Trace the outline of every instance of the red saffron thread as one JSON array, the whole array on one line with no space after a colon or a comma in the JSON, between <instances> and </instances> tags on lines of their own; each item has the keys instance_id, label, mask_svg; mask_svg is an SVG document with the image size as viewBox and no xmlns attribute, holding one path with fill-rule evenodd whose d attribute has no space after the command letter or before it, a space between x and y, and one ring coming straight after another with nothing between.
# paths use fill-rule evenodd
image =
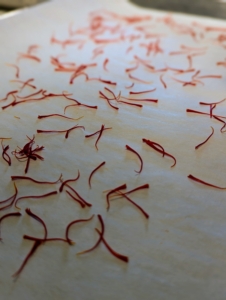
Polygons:
<instances>
[{"instance_id":1,"label":"red saffron thread","mask_svg":"<svg viewBox=\"0 0 226 300\"><path fill-rule=\"evenodd\" d=\"M142 172L143 166L143 161L141 157L138 152L131 148L130 146L126 145L126 149L132 152L137 155L139 159L141 164L140 169L139 171L133 170L137 173L140 174Z\"/></svg>"},{"instance_id":2,"label":"red saffron thread","mask_svg":"<svg viewBox=\"0 0 226 300\"><path fill-rule=\"evenodd\" d=\"M104 234L105 230L105 226L101 215L98 214L98 218L101 226L100 236L95 245L89 249L86 250L78 253L76 254L79 255L84 254L92 251L98 247L101 242L102 238L102 237Z\"/></svg>"},{"instance_id":3,"label":"red saffron thread","mask_svg":"<svg viewBox=\"0 0 226 300\"><path fill-rule=\"evenodd\" d=\"M67 183L65 184L66 186L67 187L73 191L74 193L79 199L80 200L87 206L90 207L92 206L92 204L87 202L84 198L82 198L78 192L69 185Z\"/></svg>"},{"instance_id":4,"label":"red saffron thread","mask_svg":"<svg viewBox=\"0 0 226 300\"><path fill-rule=\"evenodd\" d=\"M107 210L109 210L110 206L110 197L109 199L110 195L111 195L118 191L123 190L121 189L125 189L127 188L126 184L122 184L124 185L120 185L120 186L113 189L109 191L106 195L107 206Z\"/></svg>"},{"instance_id":5,"label":"red saffron thread","mask_svg":"<svg viewBox=\"0 0 226 300\"><path fill-rule=\"evenodd\" d=\"M19 78L20 70L18 66L14 64L7 64L7 65L15 68L16 70L16 72L15 77L18 78Z\"/></svg>"},{"instance_id":6,"label":"red saffron thread","mask_svg":"<svg viewBox=\"0 0 226 300\"><path fill-rule=\"evenodd\" d=\"M61 179L62 177L62 173L59 178L55 181L51 182L53 181L38 181L30 177L24 176L11 176L11 178L13 181L16 180L28 180L38 184L54 184L58 183Z\"/></svg>"},{"instance_id":7,"label":"red saffron thread","mask_svg":"<svg viewBox=\"0 0 226 300\"><path fill-rule=\"evenodd\" d=\"M27 263L31 257L35 252L40 245L41 245L41 241L37 240L36 239L31 249L25 258L21 266L12 276L12 277L16 277L19 276L22 271Z\"/></svg>"},{"instance_id":8,"label":"red saffron thread","mask_svg":"<svg viewBox=\"0 0 226 300\"><path fill-rule=\"evenodd\" d=\"M17 58L18 62L20 59L28 59L33 60L40 63L41 61L42 60L38 57L27 53L19 53L18 60Z\"/></svg>"},{"instance_id":9,"label":"red saffron thread","mask_svg":"<svg viewBox=\"0 0 226 300\"><path fill-rule=\"evenodd\" d=\"M147 219L149 218L149 216L139 205L129 198L126 194L119 191L119 192L116 193L118 194L125 198L126 199L140 210Z\"/></svg>"},{"instance_id":10,"label":"red saffron thread","mask_svg":"<svg viewBox=\"0 0 226 300\"><path fill-rule=\"evenodd\" d=\"M34 81L34 78L32 78L25 81L17 80L12 80L9 82L17 82L22 84L22 86L20 90L21 91L27 86L32 87L30 88L36 89L36 86L35 86L29 83Z\"/></svg>"},{"instance_id":11,"label":"red saffron thread","mask_svg":"<svg viewBox=\"0 0 226 300\"><path fill-rule=\"evenodd\" d=\"M209 183L202 180L198 178L193 176L194 175L189 174L191 175L188 175L188 178L192 180L202 184L205 185L219 189L226 189L226 187L220 187Z\"/></svg>"},{"instance_id":12,"label":"red saffron thread","mask_svg":"<svg viewBox=\"0 0 226 300\"><path fill-rule=\"evenodd\" d=\"M91 173L88 180L89 186L91 189L91 179L94 173L105 164L105 161L103 162L94 169Z\"/></svg>"},{"instance_id":13,"label":"red saffron thread","mask_svg":"<svg viewBox=\"0 0 226 300\"><path fill-rule=\"evenodd\" d=\"M70 242L69 235L69 231L72 225L83 222L87 222L93 219L94 215L94 213L90 218L86 219L81 219L75 220L69 223L66 228L65 237L67 241L68 239L68 241L70 244L69 240Z\"/></svg>"},{"instance_id":14,"label":"red saffron thread","mask_svg":"<svg viewBox=\"0 0 226 300\"><path fill-rule=\"evenodd\" d=\"M14 216L21 216L21 213L17 212L11 212L13 213L9 213L4 215L0 218L0 225L2 221L2 220L9 217ZM1 230L0 232L0 240L2 240L1 235ZM1 229L1 226L0 228Z\"/></svg>"},{"instance_id":15,"label":"red saffron thread","mask_svg":"<svg viewBox=\"0 0 226 300\"><path fill-rule=\"evenodd\" d=\"M48 234L47 228L45 222L39 217L35 214L31 212L32 211L28 208L25 209L25 210L28 215L34 219L42 224L44 229L44 239L46 239Z\"/></svg>"},{"instance_id":16,"label":"red saffron thread","mask_svg":"<svg viewBox=\"0 0 226 300\"><path fill-rule=\"evenodd\" d=\"M164 74L160 75L160 82L163 84L164 88L167 88L167 86L164 80L163 79Z\"/></svg>"},{"instance_id":17,"label":"red saffron thread","mask_svg":"<svg viewBox=\"0 0 226 300\"><path fill-rule=\"evenodd\" d=\"M47 197L54 195L58 194L57 193L57 191L53 191L46 194L40 195L38 195L24 196L17 198L14 205L15 207L16 208L20 210L21 209L17 206L17 202L22 199L28 199L30 198L35 199L39 199Z\"/></svg>"},{"instance_id":18,"label":"red saffron thread","mask_svg":"<svg viewBox=\"0 0 226 300\"><path fill-rule=\"evenodd\" d=\"M109 61L109 60L107 57L103 63L103 69L108 72L108 71L107 67L106 67Z\"/></svg>"},{"instance_id":19,"label":"red saffron thread","mask_svg":"<svg viewBox=\"0 0 226 300\"><path fill-rule=\"evenodd\" d=\"M62 192L65 185L70 182L74 182L78 180L80 177L80 173L78 169L78 174L76 178L74 179L69 179L63 182L62 183L59 189L59 192Z\"/></svg>"},{"instance_id":20,"label":"red saffron thread","mask_svg":"<svg viewBox=\"0 0 226 300\"><path fill-rule=\"evenodd\" d=\"M0 201L0 204L6 203L10 201L11 201L10 203L5 206L1 207L0 210L0 211L10 207L12 206L17 196L18 191L16 186L14 182L14 187L15 191L14 195L5 200Z\"/></svg>"},{"instance_id":21,"label":"red saffron thread","mask_svg":"<svg viewBox=\"0 0 226 300\"><path fill-rule=\"evenodd\" d=\"M98 151L97 143L98 145L98 142L100 139L104 130L113 129L111 128L107 128L103 127L106 125L101 125L101 129L100 130L88 135L85 135L85 138L88 138L93 136L99 133L98 137L95 143L95 146Z\"/></svg>"},{"instance_id":22,"label":"red saffron thread","mask_svg":"<svg viewBox=\"0 0 226 300\"><path fill-rule=\"evenodd\" d=\"M195 149L197 149L203 145L211 138L214 133L214 128L211 126L212 131L210 135L204 140L205 141L201 143L196 146Z\"/></svg>"},{"instance_id":23,"label":"red saffron thread","mask_svg":"<svg viewBox=\"0 0 226 300\"><path fill-rule=\"evenodd\" d=\"M129 262L129 258L128 257L118 253L110 247L110 246L104 238L100 231L96 228L95 229L99 235L101 240L112 255L121 260L125 262Z\"/></svg>"},{"instance_id":24,"label":"red saffron thread","mask_svg":"<svg viewBox=\"0 0 226 300\"><path fill-rule=\"evenodd\" d=\"M15 90L11 91L7 93L5 98L1 99L0 100L0 101L4 101L7 100L10 95L13 95L17 93L18 91L19 90Z\"/></svg>"},{"instance_id":25,"label":"red saffron thread","mask_svg":"<svg viewBox=\"0 0 226 300\"><path fill-rule=\"evenodd\" d=\"M134 95L138 94L142 94L152 92L156 90L156 88L155 88L151 90L149 90L136 92L130 91L129 94Z\"/></svg>"},{"instance_id":26,"label":"red saffron thread","mask_svg":"<svg viewBox=\"0 0 226 300\"><path fill-rule=\"evenodd\" d=\"M50 114L48 115L39 115L38 118L39 119L53 117L60 117L72 120L78 120L82 118L83 118L83 116L75 119L73 118L68 117L60 114Z\"/></svg>"},{"instance_id":27,"label":"red saffron thread","mask_svg":"<svg viewBox=\"0 0 226 300\"><path fill-rule=\"evenodd\" d=\"M133 87L134 85L134 83L133 83L129 86L124 87L127 89L128 89Z\"/></svg>"},{"instance_id":28,"label":"red saffron thread","mask_svg":"<svg viewBox=\"0 0 226 300\"><path fill-rule=\"evenodd\" d=\"M66 190L66 193L74 200L79 203L82 208L85 208L85 204L79 199L74 197L70 192Z\"/></svg>"},{"instance_id":29,"label":"red saffron thread","mask_svg":"<svg viewBox=\"0 0 226 300\"><path fill-rule=\"evenodd\" d=\"M152 148L158 152L163 154L163 158L165 156L171 157L174 161L174 163L171 167L171 168L175 166L176 164L176 158L172 155L166 152L165 152L164 148L160 145L154 142L143 138L142 141Z\"/></svg>"},{"instance_id":30,"label":"red saffron thread","mask_svg":"<svg viewBox=\"0 0 226 300\"><path fill-rule=\"evenodd\" d=\"M2 140L1 143L3 151L2 154L2 158L6 161L9 166L11 166L11 159L7 152L9 149L9 145L5 146L2 144Z\"/></svg>"},{"instance_id":31,"label":"red saffron thread","mask_svg":"<svg viewBox=\"0 0 226 300\"><path fill-rule=\"evenodd\" d=\"M79 126L77 125L73 127L66 130L37 130L37 133L62 133L66 132L65 136L66 140L69 136L69 134L72 130L76 129L81 128L84 130L85 130L85 127L83 126Z\"/></svg>"}]
</instances>

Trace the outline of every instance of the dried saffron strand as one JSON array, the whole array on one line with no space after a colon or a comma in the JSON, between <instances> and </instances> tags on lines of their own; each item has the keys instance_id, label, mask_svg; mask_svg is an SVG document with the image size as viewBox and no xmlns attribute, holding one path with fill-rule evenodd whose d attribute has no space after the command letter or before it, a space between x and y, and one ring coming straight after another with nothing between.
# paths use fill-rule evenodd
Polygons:
<instances>
[{"instance_id":1,"label":"dried saffron strand","mask_svg":"<svg viewBox=\"0 0 226 300\"><path fill-rule=\"evenodd\" d=\"M17 78L19 78L20 70L18 66L14 64L7 64L7 66L10 66L15 68L16 69L16 73L15 76Z\"/></svg>"},{"instance_id":2,"label":"dried saffron strand","mask_svg":"<svg viewBox=\"0 0 226 300\"><path fill-rule=\"evenodd\" d=\"M39 94L43 92L43 89L40 89L39 91L32 93L26 96L20 97L22 96L16 96L21 99L26 99L34 96Z\"/></svg>"},{"instance_id":3,"label":"dried saffron strand","mask_svg":"<svg viewBox=\"0 0 226 300\"><path fill-rule=\"evenodd\" d=\"M69 179L63 182L62 183L59 189L59 192L62 192L65 185L70 182L74 182L78 180L80 177L80 173L78 169L78 174L76 178L74 179Z\"/></svg>"},{"instance_id":4,"label":"dried saffron strand","mask_svg":"<svg viewBox=\"0 0 226 300\"><path fill-rule=\"evenodd\" d=\"M4 215L0 218L0 225L2 221L2 220L9 217L14 216L21 216L21 213L17 212L11 212L13 213L9 213ZM0 232L0 240L2 240L1 235L1 230ZM1 229L1 226L0 228Z\"/></svg>"},{"instance_id":5,"label":"dried saffron strand","mask_svg":"<svg viewBox=\"0 0 226 300\"><path fill-rule=\"evenodd\" d=\"M108 103L113 109L118 110L119 108L111 104L110 99L104 94L100 91L99 90L99 94L106 100L107 100Z\"/></svg>"},{"instance_id":6,"label":"dried saffron strand","mask_svg":"<svg viewBox=\"0 0 226 300\"><path fill-rule=\"evenodd\" d=\"M133 87L134 85L134 83L133 83L129 86L124 87L127 89L128 89Z\"/></svg>"},{"instance_id":7,"label":"dried saffron strand","mask_svg":"<svg viewBox=\"0 0 226 300\"><path fill-rule=\"evenodd\" d=\"M222 132L226 132L222 130L226 127L226 122L222 120L216 116L213 116L213 118L223 123L224 123L224 124L220 130Z\"/></svg>"},{"instance_id":8,"label":"dried saffron strand","mask_svg":"<svg viewBox=\"0 0 226 300\"><path fill-rule=\"evenodd\" d=\"M26 81L16 80L12 80L9 82L17 82L23 84L20 90L21 91L27 86L32 87L30 88L36 89L36 86L35 86L29 83L34 81L34 78L31 78Z\"/></svg>"},{"instance_id":9,"label":"dried saffron strand","mask_svg":"<svg viewBox=\"0 0 226 300\"><path fill-rule=\"evenodd\" d=\"M203 145L211 138L214 133L214 128L211 126L212 131L210 135L205 139L205 141L199 144L194 148L197 149Z\"/></svg>"},{"instance_id":10,"label":"dried saffron strand","mask_svg":"<svg viewBox=\"0 0 226 300\"><path fill-rule=\"evenodd\" d=\"M106 125L101 125L101 129L99 131L92 133L94 134L85 135L85 138L88 138L95 135L99 133L98 137L95 143L95 146L98 151L97 143L98 145L98 142L100 139L104 130L113 129L111 128L107 128L103 127Z\"/></svg>"},{"instance_id":11,"label":"dried saffron strand","mask_svg":"<svg viewBox=\"0 0 226 300\"><path fill-rule=\"evenodd\" d=\"M79 255L87 253L92 251L98 247L101 242L103 236L105 231L105 226L101 215L98 214L98 218L101 226L100 236L95 245L91 248L81 252L77 253L77 255Z\"/></svg>"},{"instance_id":12,"label":"dried saffron strand","mask_svg":"<svg viewBox=\"0 0 226 300\"><path fill-rule=\"evenodd\" d=\"M38 119L46 118L53 117L60 117L72 120L78 120L84 117L75 118L77 119L72 118L59 114L50 114L48 115L38 115Z\"/></svg>"},{"instance_id":13,"label":"dried saffron strand","mask_svg":"<svg viewBox=\"0 0 226 300\"><path fill-rule=\"evenodd\" d=\"M163 154L163 158L165 156L171 157L174 161L174 163L171 167L171 168L175 166L176 164L176 158L172 155L166 152L165 152L164 148L160 145L154 142L143 138L142 141L152 148L158 152ZM159 145L160 147L160 148L158 147ZM157 147L155 146L158 145Z\"/></svg>"},{"instance_id":14,"label":"dried saffron strand","mask_svg":"<svg viewBox=\"0 0 226 300\"><path fill-rule=\"evenodd\" d=\"M11 176L11 180L28 180L38 184L55 184L59 182L61 180L62 174L61 174L59 178L55 181L51 182L53 181L38 181L30 177L24 176Z\"/></svg>"},{"instance_id":15,"label":"dried saffron strand","mask_svg":"<svg viewBox=\"0 0 226 300\"><path fill-rule=\"evenodd\" d=\"M226 187L220 187L206 182L190 174L189 176L188 174L188 178L199 183L209 186L215 188L220 189L224 190L222 189L226 189Z\"/></svg>"},{"instance_id":16,"label":"dried saffron strand","mask_svg":"<svg viewBox=\"0 0 226 300\"><path fill-rule=\"evenodd\" d=\"M31 249L25 258L21 266L12 276L12 277L16 277L19 276L22 271L27 263L31 257L35 252L40 245L41 245L41 241L37 240L36 239Z\"/></svg>"},{"instance_id":17,"label":"dried saffron strand","mask_svg":"<svg viewBox=\"0 0 226 300\"><path fill-rule=\"evenodd\" d=\"M186 112L199 114L206 115L210 116L210 113L207 113L194 110L190 109L186 109ZM226 118L226 116L220 116L216 115L218 116L213 115L213 117L224 118Z\"/></svg>"},{"instance_id":18,"label":"dried saffron strand","mask_svg":"<svg viewBox=\"0 0 226 300\"><path fill-rule=\"evenodd\" d=\"M19 61L21 59L30 59L40 63L41 61L42 60L38 57L27 53L19 53L18 60Z\"/></svg>"},{"instance_id":19,"label":"dried saffron strand","mask_svg":"<svg viewBox=\"0 0 226 300\"><path fill-rule=\"evenodd\" d=\"M160 82L163 84L164 88L167 88L167 86L164 80L163 79L164 74L160 75Z\"/></svg>"},{"instance_id":20,"label":"dried saffron strand","mask_svg":"<svg viewBox=\"0 0 226 300\"><path fill-rule=\"evenodd\" d=\"M204 75L202 76L201 76L196 77L200 79L209 78L216 78L221 79L222 77L222 75Z\"/></svg>"},{"instance_id":21,"label":"dried saffron strand","mask_svg":"<svg viewBox=\"0 0 226 300\"><path fill-rule=\"evenodd\" d=\"M85 208L85 204L79 199L74 197L70 192L66 190L66 193L74 200L79 203L82 208Z\"/></svg>"},{"instance_id":22,"label":"dried saffron strand","mask_svg":"<svg viewBox=\"0 0 226 300\"><path fill-rule=\"evenodd\" d=\"M0 208L0 211L12 206L16 198L18 191L16 186L14 182L14 187L15 191L14 195L5 200L1 200L0 203L1 204L5 203L11 200L13 201L9 202L11 203L5 206Z\"/></svg>"},{"instance_id":23,"label":"dried saffron strand","mask_svg":"<svg viewBox=\"0 0 226 300\"><path fill-rule=\"evenodd\" d=\"M69 243L66 239L60 238L47 238L45 239L33 237L28 235L24 235L23 238L27 240L38 241L42 243L56 241L61 241L67 243L71 244L69 245L73 245L75 244L74 242L70 240L70 241Z\"/></svg>"},{"instance_id":24,"label":"dried saffron strand","mask_svg":"<svg viewBox=\"0 0 226 300\"><path fill-rule=\"evenodd\" d=\"M146 184L139 186L129 191L122 193L126 195L127 195L137 191L140 190L144 189L148 189L149 188L149 184ZM118 195L112 195L111 200L115 199L113 200L115 200L119 198L122 198L117 196Z\"/></svg>"},{"instance_id":25,"label":"dried saffron strand","mask_svg":"<svg viewBox=\"0 0 226 300\"><path fill-rule=\"evenodd\" d=\"M87 206L90 207L92 206L92 204L87 202L87 201L80 196L78 192L69 185L66 183L65 186L72 190L74 193L79 199L80 200Z\"/></svg>"},{"instance_id":26,"label":"dried saffron strand","mask_svg":"<svg viewBox=\"0 0 226 300\"><path fill-rule=\"evenodd\" d=\"M129 258L128 257L118 253L109 246L109 245L104 238L102 234L101 236L101 232L96 228L95 229L100 236L101 241L102 241L111 254L117 258L125 262L128 262L129 260Z\"/></svg>"},{"instance_id":27,"label":"dried saffron strand","mask_svg":"<svg viewBox=\"0 0 226 300\"><path fill-rule=\"evenodd\" d=\"M109 60L110 59L106 58L103 63L103 69L106 71L108 71L106 65L107 67L107 65L109 61Z\"/></svg>"},{"instance_id":28,"label":"dried saffron strand","mask_svg":"<svg viewBox=\"0 0 226 300\"><path fill-rule=\"evenodd\" d=\"M62 133L66 132L65 137L67 139L69 135L70 131L71 131L78 128L83 128L81 129L85 130L85 127L83 126L79 126L77 125L69 129L65 130L37 130L37 133Z\"/></svg>"},{"instance_id":29,"label":"dried saffron strand","mask_svg":"<svg viewBox=\"0 0 226 300\"><path fill-rule=\"evenodd\" d=\"M140 174L142 172L143 166L143 161L141 157L138 152L133 149L128 145L126 145L126 149L132 152L137 155L139 159L141 164L140 169L141 170L137 171L135 170L136 173Z\"/></svg>"},{"instance_id":30,"label":"dried saffron strand","mask_svg":"<svg viewBox=\"0 0 226 300\"><path fill-rule=\"evenodd\" d=\"M103 162L94 169L91 173L88 180L89 186L91 189L91 179L94 173L105 164L105 161Z\"/></svg>"},{"instance_id":31,"label":"dried saffron strand","mask_svg":"<svg viewBox=\"0 0 226 300\"><path fill-rule=\"evenodd\" d=\"M133 76L131 74L127 75L130 77L128 78L135 80L146 84L150 84L152 82L148 82L141 79Z\"/></svg>"},{"instance_id":32,"label":"dried saffron strand","mask_svg":"<svg viewBox=\"0 0 226 300\"><path fill-rule=\"evenodd\" d=\"M126 193L126 195L134 192L142 189L148 189L149 188L149 184L143 184L145 185L138 186L138 187L124 193L125 195Z\"/></svg>"},{"instance_id":33,"label":"dried saffron strand","mask_svg":"<svg viewBox=\"0 0 226 300\"><path fill-rule=\"evenodd\" d=\"M143 106L144 105L132 103L124 101L116 101L119 103L128 104L126 105L134 106L142 108Z\"/></svg>"},{"instance_id":34,"label":"dried saffron strand","mask_svg":"<svg viewBox=\"0 0 226 300\"><path fill-rule=\"evenodd\" d=\"M123 99L126 99L131 101L144 102L149 102L158 103L158 99L140 99L130 98L124 97L122 96Z\"/></svg>"},{"instance_id":35,"label":"dried saffron strand","mask_svg":"<svg viewBox=\"0 0 226 300\"><path fill-rule=\"evenodd\" d=\"M200 105L216 105L221 103L225 101L226 99L225 97L224 99L217 102L208 103L204 102L199 102Z\"/></svg>"},{"instance_id":36,"label":"dried saffron strand","mask_svg":"<svg viewBox=\"0 0 226 300\"><path fill-rule=\"evenodd\" d=\"M14 94L18 93L18 90L15 90L11 91L7 93L5 98L1 99L0 100L0 101L4 101L7 100L10 95L14 95Z\"/></svg>"},{"instance_id":37,"label":"dried saffron strand","mask_svg":"<svg viewBox=\"0 0 226 300\"><path fill-rule=\"evenodd\" d=\"M2 158L7 162L10 167L11 165L11 159L7 152L9 149L9 145L5 146L4 146L1 142L3 151L2 154Z\"/></svg>"},{"instance_id":38,"label":"dried saffron strand","mask_svg":"<svg viewBox=\"0 0 226 300\"><path fill-rule=\"evenodd\" d=\"M58 194L57 193L57 191L53 191L46 194L40 195L38 195L24 196L17 198L14 204L15 208L19 209L19 210L21 209L17 206L17 202L22 199L28 199L30 198L35 199L39 199L47 197L54 195Z\"/></svg>"},{"instance_id":39,"label":"dried saffron strand","mask_svg":"<svg viewBox=\"0 0 226 300\"><path fill-rule=\"evenodd\" d=\"M127 73L133 71L135 71L139 66L139 65L137 62L136 65L133 67L125 69L126 74Z\"/></svg>"},{"instance_id":40,"label":"dried saffron strand","mask_svg":"<svg viewBox=\"0 0 226 300\"><path fill-rule=\"evenodd\" d=\"M136 203L125 194L127 193L123 193L120 191L116 193L119 195L120 195L126 199L140 210L147 219L149 218L148 212L147 214L144 210L145 209L143 209Z\"/></svg>"},{"instance_id":41,"label":"dried saffron strand","mask_svg":"<svg viewBox=\"0 0 226 300\"><path fill-rule=\"evenodd\" d=\"M67 108L74 106L82 106L87 107L92 109L96 109L99 107L97 106L91 106L83 104L79 104L81 103L77 104L67 105L64 109L64 113L65 113Z\"/></svg>"},{"instance_id":42,"label":"dried saffron strand","mask_svg":"<svg viewBox=\"0 0 226 300\"><path fill-rule=\"evenodd\" d=\"M69 238L69 231L72 225L83 222L87 222L93 219L94 215L94 213L90 218L86 219L81 219L75 220L69 223L66 228L65 236L66 240L71 241Z\"/></svg>"},{"instance_id":43,"label":"dried saffron strand","mask_svg":"<svg viewBox=\"0 0 226 300\"><path fill-rule=\"evenodd\" d=\"M153 92L157 89L155 88L151 90L149 90L136 92L130 91L129 94L133 95L142 94L146 93Z\"/></svg>"},{"instance_id":44,"label":"dried saffron strand","mask_svg":"<svg viewBox=\"0 0 226 300\"><path fill-rule=\"evenodd\" d=\"M28 48L27 53L30 54L35 50L38 48L40 48L40 46L35 44L34 45L30 45Z\"/></svg>"},{"instance_id":45,"label":"dried saffron strand","mask_svg":"<svg viewBox=\"0 0 226 300\"><path fill-rule=\"evenodd\" d=\"M29 208L26 208L25 210L27 214L33 218L37 221L39 222L43 225L44 231L44 239L46 239L48 234L47 228L45 222L39 217L33 213L31 211Z\"/></svg>"},{"instance_id":46,"label":"dried saffron strand","mask_svg":"<svg viewBox=\"0 0 226 300\"><path fill-rule=\"evenodd\" d=\"M109 210L110 206L110 195L114 194L114 193L123 189L125 189L128 187L126 186L128 185L125 184L121 185L109 191L106 195L107 206L107 210Z\"/></svg>"}]
</instances>

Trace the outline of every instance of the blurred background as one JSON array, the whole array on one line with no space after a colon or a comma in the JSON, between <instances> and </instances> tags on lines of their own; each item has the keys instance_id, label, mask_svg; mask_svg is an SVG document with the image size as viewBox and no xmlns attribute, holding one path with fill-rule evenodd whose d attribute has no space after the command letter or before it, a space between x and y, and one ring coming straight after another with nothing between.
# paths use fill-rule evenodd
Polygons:
<instances>
[{"instance_id":1,"label":"blurred background","mask_svg":"<svg viewBox=\"0 0 226 300\"><path fill-rule=\"evenodd\" d=\"M128 0L131 2L139 6L165 10L170 11L182 12L199 15L207 16L224 19L226 20L226 0ZM0 0L0 14L10 11L14 9L29 6L34 5L38 3L46 1L47 0ZM64 1L62 0L62 6Z\"/></svg>"}]
</instances>

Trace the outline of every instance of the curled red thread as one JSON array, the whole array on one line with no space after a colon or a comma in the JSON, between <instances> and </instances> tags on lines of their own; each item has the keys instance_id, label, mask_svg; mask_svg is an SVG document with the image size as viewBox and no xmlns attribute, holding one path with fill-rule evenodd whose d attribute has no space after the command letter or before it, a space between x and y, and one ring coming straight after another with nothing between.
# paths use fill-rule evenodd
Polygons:
<instances>
[{"instance_id":1,"label":"curled red thread","mask_svg":"<svg viewBox=\"0 0 226 300\"><path fill-rule=\"evenodd\" d=\"M85 138L88 138L93 136L99 133L98 137L95 143L95 146L98 151L97 143L98 145L98 142L100 139L102 135L104 130L113 129L111 128L107 128L103 127L106 125L101 125L101 129L91 134L87 135L85 135Z\"/></svg>"},{"instance_id":2,"label":"curled red thread","mask_svg":"<svg viewBox=\"0 0 226 300\"><path fill-rule=\"evenodd\" d=\"M78 174L76 178L74 179L70 179L66 180L63 182L62 183L59 189L59 192L62 192L65 185L70 182L74 182L78 180L80 177L80 173L78 169Z\"/></svg>"},{"instance_id":3,"label":"curled red thread","mask_svg":"<svg viewBox=\"0 0 226 300\"><path fill-rule=\"evenodd\" d=\"M129 258L127 256L120 254L111 248L110 246L105 239L103 235L96 227L95 229L99 235L101 240L112 255L121 260L125 262L129 262Z\"/></svg>"},{"instance_id":4,"label":"curled red thread","mask_svg":"<svg viewBox=\"0 0 226 300\"><path fill-rule=\"evenodd\" d=\"M3 150L2 154L2 158L6 161L9 166L11 166L11 159L7 152L9 149L9 145L5 146L2 144L2 143L1 141L2 146L2 150Z\"/></svg>"},{"instance_id":5,"label":"curled red thread","mask_svg":"<svg viewBox=\"0 0 226 300\"><path fill-rule=\"evenodd\" d=\"M70 132L75 129L82 128L84 131L85 129L85 127L83 126L79 126L77 125L73 127L66 130L37 130L37 133L62 133L66 132L65 137L67 139L69 135Z\"/></svg>"},{"instance_id":6,"label":"curled red thread","mask_svg":"<svg viewBox=\"0 0 226 300\"><path fill-rule=\"evenodd\" d=\"M215 188L220 189L226 189L226 187L220 187L216 185L214 185L210 183L204 181L190 174L189 176L188 174L188 178L192 180L202 184L205 185Z\"/></svg>"},{"instance_id":7,"label":"curled red thread","mask_svg":"<svg viewBox=\"0 0 226 300\"><path fill-rule=\"evenodd\" d=\"M149 90L136 92L130 91L129 94L134 95L138 94L142 94L152 92L156 90L156 88L155 88L151 90Z\"/></svg>"},{"instance_id":8,"label":"curled red thread","mask_svg":"<svg viewBox=\"0 0 226 300\"><path fill-rule=\"evenodd\" d=\"M143 161L141 157L138 152L131 148L130 146L126 145L126 149L132 152L137 155L139 159L141 164L140 169L141 170L137 171L135 170L136 173L141 173L143 168Z\"/></svg>"},{"instance_id":9,"label":"curled red thread","mask_svg":"<svg viewBox=\"0 0 226 300\"><path fill-rule=\"evenodd\" d=\"M58 180L51 182L53 181L39 181L34 179L30 177L24 176L11 176L11 178L13 181L16 180L28 180L38 184L55 184L59 182L61 180L62 174L61 174L59 178L60 179L56 179Z\"/></svg>"},{"instance_id":10,"label":"curled red thread","mask_svg":"<svg viewBox=\"0 0 226 300\"><path fill-rule=\"evenodd\" d=\"M2 220L9 217L14 216L21 216L21 213L17 212L11 212L13 213L9 213L4 215L0 218L0 223L1 225ZM0 240L2 240L1 235L1 231L0 234Z\"/></svg>"},{"instance_id":11,"label":"curled red thread","mask_svg":"<svg viewBox=\"0 0 226 300\"><path fill-rule=\"evenodd\" d=\"M20 210L20 209L17 205L18 201L22 199L28 199L30 198L35 199L39 199L47 197L54 195L58 194L57 193L57 191L53 191L46 194L40 195L39 195L23 196L16 199L14 206L18 209Z\"/></svg>"},{"instance_id":12,"label":"curled red thread","mask_svg":"<svg viewBox=\"0 0 226 300\"><path fill-rule=\"evenodd\" d=\"M174 160L174 164L170 167L174 167L176 164L176 158L172 155L166 152L165 151L163 147L159 144L149 140L143 138L142 141L155 150L160 153L162 153L163 157L166 156L170 157Z\"/></svg>"},{"instance_id":13,"label":"curled red thread","mask_svg":"<svg viewBox=\"0 0 226 300\"><path fill-rule=\"evenodd\" d=\"M196 146L195 149L197 149L203 145L211 138L214 133L214 128L211 126L212 131L210 135L204 140L205 141L201 143Z\"/></svg>"},{"instance_id":14,"label":"curled red thread","mask_svg":"<svg viewBox=\"0 0 226 300\"><path fill-rule=\"evenodd\" d=\"M93 214L90 218L86 219L81 219L75 220L69 223L66 228L65 236L66 240L70 241L69 236L69 231L72 225L83 222L87 222L93 219L94 215Z\"/></svg>"},{"instance_id":15,"label":"curled red thread","mask_svg":"<svg viewBox=\"0 0 226 300\"><path fill-rule=\"evenodd\" d=\"M39 115L38 118L39 119L47 118L52 117L60 117L72 120L78 120L84 117L75 118L77 119L72 118L59 114L50 114L48 115Z\"/></svg>"},{"instance_id":16,"label":"curled red thread","mask_svg":"<svg viewBox=\"0 0 226 300\"><path fill-rule=\"evenodd\" d=\"M105 161L103 162L94 169L91 173L89 177L88 183L89 181L89 186L91 189L91 179L94 173L105 164Z\"/></svg>"},{"instance_id":17,"label":"curled red thread","mask_svg":"<svg viewBox=\"0 0 226 300\"><path fill-rule=\"evenodd\" d=\"M128 185L125 184L121 185L109 191L106 195L107 206L107 210L109 210L110 206L110 195L114 194L114 193L123 189L125 189L128 187L126 186Z\"/></svg>"},{"instance_id":18,"label":"curled red thread","mask_svg":"<svg viewBox=\"0 0 226 300\"><path fill-rule=\"evenodd\" d=\"M37 221L41 223L44 229L44 239L46 239L48 234L47 228L45 222L39 217L35 214L33 213L32 212L29 208L26 208L25 210L27 214Z\"/></svg>"},{"instance_id":19,"label":"curled red thread","mask_svg":"<svg viewBox=\"0 0 226 300\"><path fill-rule=\"evenodd\" d=\"M79 203L82 208L85 208L85 206L84 202L81 202L83 201L73 196L70 192L66 190L66 193L75 201Z\"/></svg>"},{"instance_id":20,"label":"curled red thread","mask_svg":"<svg viewBox=\"0 0 226 300\"><path fill-rule=\"evenodd\" d=\"M95 245L89 249L83 251L76 254L79 255L84 254L92 251L96 249L99 245L101 243L102 237L104 234L105 230L105 226L101 215L98 214L98 218L101 226L100 236Z\"/></svg>"}]
</instances>

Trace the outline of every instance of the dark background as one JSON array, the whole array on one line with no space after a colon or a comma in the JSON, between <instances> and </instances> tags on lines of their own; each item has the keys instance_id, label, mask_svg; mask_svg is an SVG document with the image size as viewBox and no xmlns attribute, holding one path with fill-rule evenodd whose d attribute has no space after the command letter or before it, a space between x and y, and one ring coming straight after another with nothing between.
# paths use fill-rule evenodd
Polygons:
<instances>
[{"instance_id":1,"label":"dark background","mask_svg":"<svg viewBox=\"0 0 226 300\"><path fill-rule=\"evenodd\" d=\"M131 2L138 5L142 7L146 7L165 10L170 11L182 12L187 13L199 15L209 16L226 20L226 0L171 0L130 0L130 3Z\"/></svg>"}]
</instances>

